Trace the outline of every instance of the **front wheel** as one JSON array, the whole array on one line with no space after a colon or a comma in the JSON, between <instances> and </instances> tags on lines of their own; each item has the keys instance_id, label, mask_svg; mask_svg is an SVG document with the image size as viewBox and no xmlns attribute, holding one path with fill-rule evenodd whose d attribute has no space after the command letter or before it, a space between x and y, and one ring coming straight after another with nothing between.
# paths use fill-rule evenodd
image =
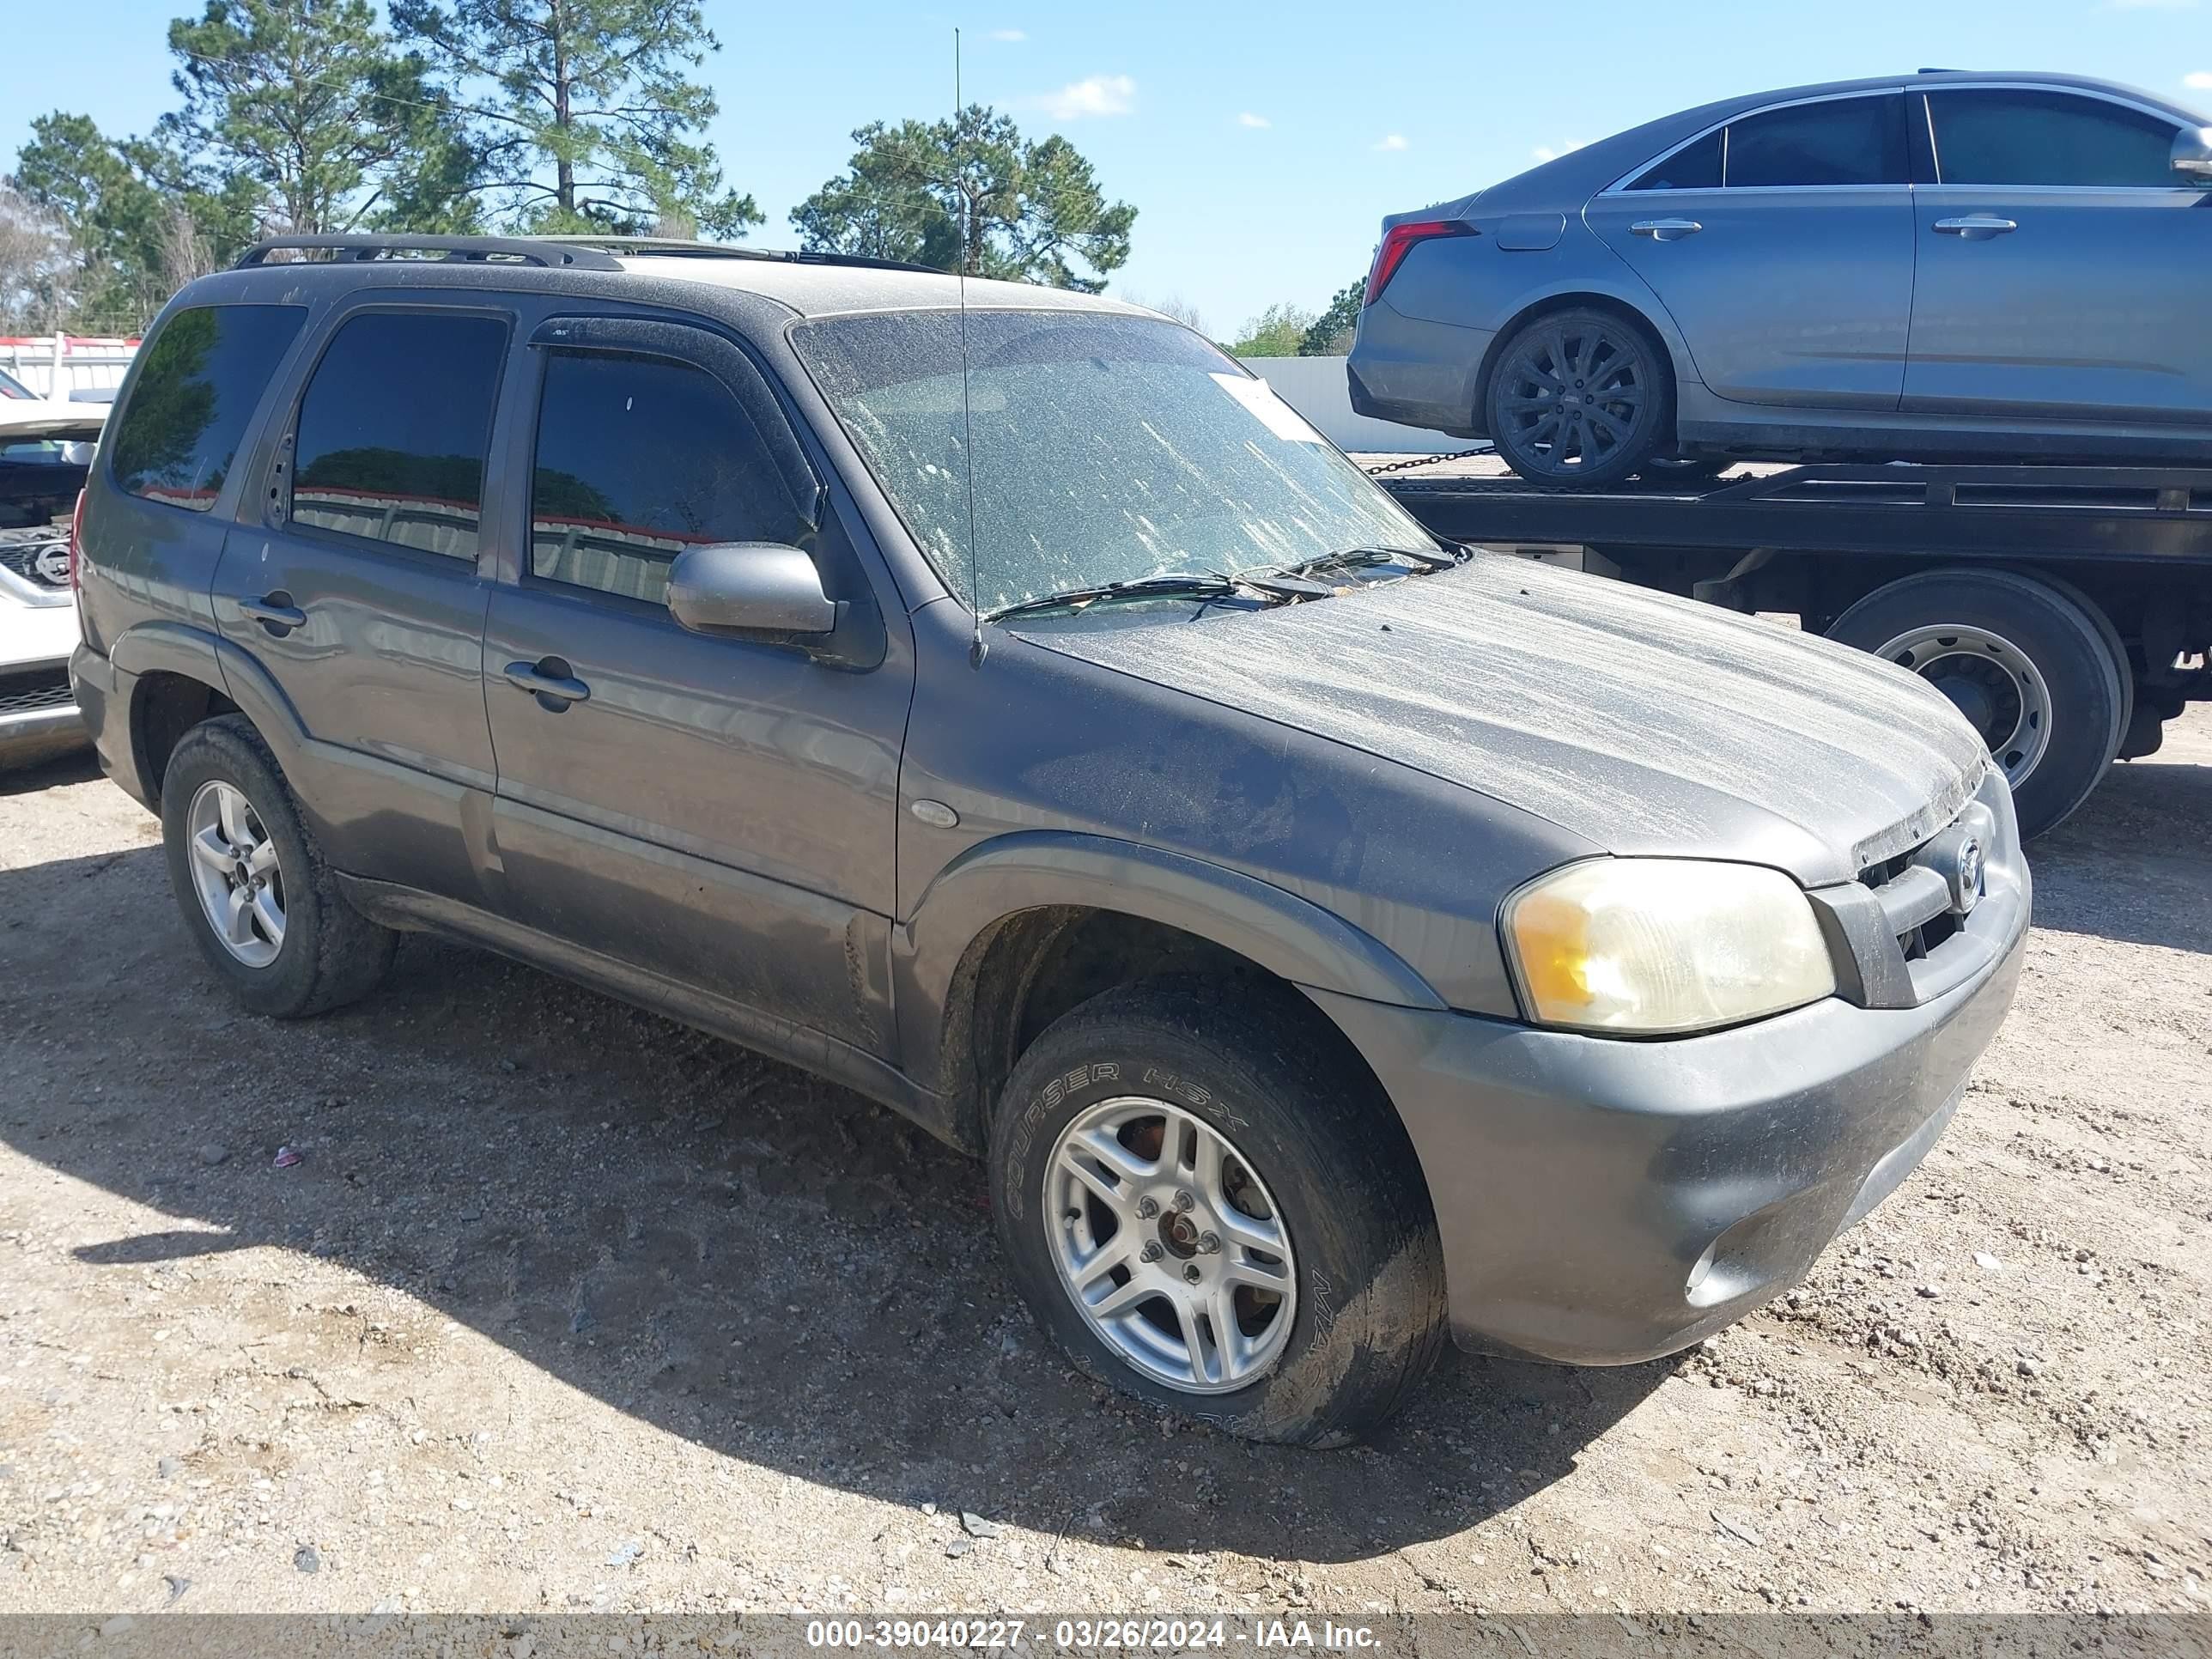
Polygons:
<instances>
[{"instance_id":1,"label":"front wheel","mask_svg":"<svg viewBox=\"0 0 2212 1659\"><path fill-rule=\"evenodd\" d=\"M1658 346L1643 330L1612 313L1579 307L1532 319L1508 337L1492 374L1485 399L1487 430L1499 455L1516 473L1534 483L1553 486L1610 486L1639 471L1670 436L1674 420L1674 379Z\"/></svg>"},{"instance_id":2,"label":"front wheel","mask_svg":"<svg viewBox=\"0 0 2212 1659\"><path fill-rule=\"evenodd\" d=\"M1088 1375L1251 1439L1319 1446L1345 1443L1385 1421L1433 1361L1444 1328L1441 1252L1425 1183L1402 1128L1369 1076L1311 1035L1316 1012L1263 991L1169 980L1105 992L1053 1024L1023 1056L1008 1084L994 1122L991 1158L995 1218L1013 1277L1033 1313Z\"/></svg>"}]
</instances>

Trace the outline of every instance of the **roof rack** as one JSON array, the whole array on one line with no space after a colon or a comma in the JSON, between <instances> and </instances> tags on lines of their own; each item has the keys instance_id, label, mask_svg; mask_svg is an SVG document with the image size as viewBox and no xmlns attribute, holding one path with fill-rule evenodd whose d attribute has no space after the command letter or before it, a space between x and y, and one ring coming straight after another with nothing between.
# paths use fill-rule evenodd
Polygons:
<instances>
[{"instance_id":1,"label":"roof rack","mask_svg":"<svg viewBox=\"0 0 2212 1659\"><path fill-rule=\"evenodd\" d=\"M521 263L544 267L567 267L618 271L619 263L601 249L559 239L408 234L344 234L268 238L253 245L237 261L238 269L266 264L271 253L280 251L328 252L348 262L374 262L406 254L435 255L438 262L475 263Z\"/></svg>"},{"instance_id":2,"label":"roof rack","mask_svg":"<svg viewBox=\"0 0 2212 1659\"><path fill-rule=\"evenodd\" d=\"M943 274L938 268L913 262L829 252L762 248L685 239L610 234L588 234L554 237L514 239L531 243L554 243L568 246L654 257L728 258Z\"/></svg>"}]
</instances>

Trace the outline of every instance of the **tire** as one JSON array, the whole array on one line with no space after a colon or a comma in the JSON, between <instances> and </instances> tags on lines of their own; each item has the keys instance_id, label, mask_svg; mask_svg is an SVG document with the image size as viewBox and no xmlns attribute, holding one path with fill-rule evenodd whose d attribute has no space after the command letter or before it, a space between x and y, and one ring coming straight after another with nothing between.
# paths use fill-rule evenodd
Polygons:
<instances>
[{"instance_id":1,"label":"tire","mask_svg":"<svg viewBox=\"0 0 2212 1659\"><path fill-rule=\"evenodd\" d=\"M1389 1419L1434 1362L1445 1326L1441 1249L1424 1178L1391 1107L1361 1067L1314 1039L1315 1012L1291 994L1185 979L1164 979L1105 992L1072 1011L1041 1034L1016 1066L995 1114L989 1157L996 1225L1015 1281L1033 1314L1087 1376L1250 1440L1320 1447L1348 1443ZM1060 1158L1064 1138L1125 1112L1133 1118L1111 1142L1127 1158L1158 1158L1158 1176L1116 1179L1121 1215L1105 1237L1101 1219L1116 1213L1092 1183L1076 1185ZM1099 1299L1135 1283L1140 1271L1154 1291L1114 1325L1080 1310L1072 1284L1081 1279ZM1224 1176L1213 1182L1167 1165L1165 1146L1194 1152L1206 1135L1224 1148ZM1089 1243L1122 1255L1125 1278L1062 1264ZM1235 1352L1193 1315L1200 1305L1231 1308ZM1277 1291L1232 1290L1231 1304L1206 1298L1230 1279L1273 1273ZM1158 1192L1157 1218L1142 1218L1138 1194ZM1273 1237L1280 1251L1252 1250L1247 1241ZM1177 1208L1176 1188L1197 1199L1187 1216ZM1178 1281L1195 1273L1206 1279L1187 1291Z\"/></svg>"},{"instance_id":2,"label":"tire","mask_svg":"<svg viewBox=\"0 0 2212 1659\"><path fill-rule=\"evenodd\" d=\"M2068 595L2038 580L2000 570L1950 570L1918 573L1876 591L1844 611L1829 631L1830 638L1881 654L1923 673L1950 695L1978 727L2011 781L2022 834L2038 836L2063 821L2088 797L2114 759L2123 738L2130 674L2113 657L2106 630ZM2006 732L2011 697L2020 699L2020 717ZM2033 734L2039 698L2041 738Z\"/></svg>"},{"instance_id":3,"label":"tire","mask_svg":"<svg viewBox=\"0 0 2212 1659\"><path fill-rule=\"evenodd\" d=\"M1607 487L1631 477L1673 438L1675 383L1663 349L1647 331L1617 313L1590 308L1573 308L1534 317L1515 331L1500 349L1483 397L1486 429L1498 453L1516 473L1533 483L1553 487Z\"/></svg>"},{"instance_id":4,"label":"tire","mask_svg":"<svg viewBox=\"0 0 2212 1659\"><path fill-rule=\"evenodd\" d=\"M161 821L171 883L185 924L209 963L243 1006L258 1014L288 1018L318 1014L357 1000L375 988L391 965L398 935L362 918L342 896L268 746L245 716L232 714L196 725L177 744L161 780ZM263 881L240 908L238 943L227 943L211 912L240 888L236 864L227 874L193 848L198 836L207 850L227 846Z\"/></svg>"},{"instance_id":5,"label":"tire","mask_svg":"<svg viewBox=\"0 0 2212 1659\"><path fill-rule=\"evenodd\" d=\"M1722 456L1652 456L1638 467L1638 475L1648 483L1686 485L1711 483L1735 465L1731 458Z\"/></svg>"}]
</instances>

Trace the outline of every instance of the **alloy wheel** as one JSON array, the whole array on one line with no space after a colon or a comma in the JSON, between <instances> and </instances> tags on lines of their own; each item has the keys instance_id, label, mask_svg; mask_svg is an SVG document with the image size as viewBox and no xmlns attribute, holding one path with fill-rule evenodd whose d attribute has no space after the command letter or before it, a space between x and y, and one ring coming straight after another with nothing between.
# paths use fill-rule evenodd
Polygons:
<instances>
[{"instance_id":1,"label":"alloy wheel","mask_svg":"<svg viewBox=\"0 0 2212 1659\"><path fill-rule=\"evenodd\" d=\"M1093 1334L1136 1370L1179 1391L1197 1395L1225 1393L1253 1383L1280 1359L1297 1313L1295 1260L1286 1224L1255 1170L1228 1139L1201 1117L1165 1101L1121 1096L1097 1103L1076 1117L1060 1135L1044 1175L1044 1216L1060 1282Z\"/></svg>"},{"instance_id":2,"label":"alloy wheel","mask_svg":"<svg viewBox=\"0 0 2212 1659\"><path fill-rule=\"evenodd\" d=\"M187 812L187 833L195 891L216 938L231 955L249 968L263 968L273 962L282 947L285 931L284 887L275 843L247 798L234 786L216 779L200 786Z\"/></svg>"},{"instance_id":3,"label":"alloy wheel","mask_svg":"<svg viewBox=\"0 0 2212 1659\"><path fill-rule=\"evenodd\" d=\"M1497 435L1510 447L1516 464L1546 477L1569 479L1601 465L1633 441L1648 398L1653 395L1646 349L1629 331L1594 320L1565 319L1539 329L1516 346L1498 372L1502 378L1498 405L1505 430Z\"/></svg>"}]
</instances>

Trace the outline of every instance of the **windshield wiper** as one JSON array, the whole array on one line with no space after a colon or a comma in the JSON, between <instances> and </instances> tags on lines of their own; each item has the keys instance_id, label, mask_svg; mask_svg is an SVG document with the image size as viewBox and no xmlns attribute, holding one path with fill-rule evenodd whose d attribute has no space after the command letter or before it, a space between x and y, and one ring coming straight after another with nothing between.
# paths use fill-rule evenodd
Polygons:
<instances>
[{"instance_id":1,"label":"windshield wiper","mask_svg":"<svg viewBox=\"0 0 2212 1659\"><path fill-rule=\"evenodd\" d=\"M1198 599L1219 599L1255 591L1255 585L1243 579L1218 574L1176 573L1058 592L1016 601L984 613L984 620L997 621L1013 615L1052 610L1079 612L1096 605L1141 599L1187 597Z\"/></svg>"},{"instance_id":2,"label":"windshield wiper","mask_svg":"<svg viewBox=\"0 0 2212 1659\"><path fill-rule=\"evenodd\" d=\"M1324 571L1367 568L1394 562L1410 563L1429 573L1455 568L1461 561L1442 551L1395 547L1356 546L1340 550L1285 566L1270 567L1268 574L1283 577L1311 579ZM1240 573L1249 580L1257 573Z\"/></svg>"}]
</instances>

